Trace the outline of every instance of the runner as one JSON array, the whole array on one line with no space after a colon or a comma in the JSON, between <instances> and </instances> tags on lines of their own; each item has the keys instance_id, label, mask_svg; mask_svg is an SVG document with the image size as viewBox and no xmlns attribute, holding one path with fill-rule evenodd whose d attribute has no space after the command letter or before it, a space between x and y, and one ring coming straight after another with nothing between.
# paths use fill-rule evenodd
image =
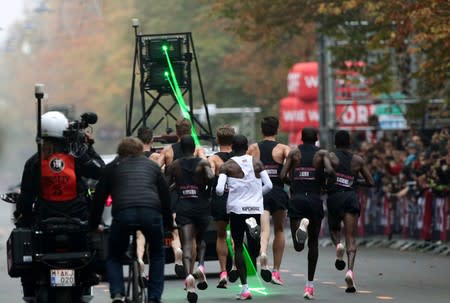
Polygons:
<instances>
[{"instance_id":1,"label":"runner","mask_svg":"<svg viewBox=\"0 0 450 303\"><path fill-rule=\"evenodd\" d=\"M150 127L144 126L143 126L138 129L137 136L142 142L144 147L144 155L150 159L158 163L159 163L159 158L160 154L156 152L153 152L152 148L153 140L153 131Z\"/></svg>"},{"instance_id":2,"label":"runner","mask_svg":"<svg viewBox=\"0 0 450 303\"><path fill-rule=\"evenodd\" d=\"M260 248L259 226L260 216L263 212L263 195L272 189L272 184L270 179L261 162L246 154L248 147L248 142L246 137L241 135L236 135L233 139L232 149L235 156L222 165L216 190L217 195L222 196L227 185L228 187L227 213L229 214L230 221L231 235L234 243L235 257L235 262L239 273L242 289L237 299L244 300L248 300L252 298L247 282L247 272L243 252L243 242L244 234L247 235L249 254L256 256Z\"/></svg>"},{"instance_id":3,"label":"runner","mask_svg":"<svg viewBox=\"0 0 450 303\"><path fill-rule=\"evenodd\" d=\"M204 260L206 248L206 244L204 240L204 234L209 223L210 219L209 187L211 184L214 174L207 160L199 157L194 157L195 145L193 138L188 134L180 138L180 148L184 157L175 160L169 168L168 174L170 182L175 184L178 196L178 200L175 205L177 215L176 220L177 225L180 230L180 235L183 252L183 264L185 271L185 285L187 292L187 298L190 303L197 303L197 295L195 289L195 281L191 264L195 262L195 258L193 255L193 242L196 241L197 254L199 262L198 267L195 273L198 279L197 289L203 290L208 287L204 266Z\"/></svg>"},{"instance_id":4,"label":"runner","mask_svg":"<svg viewBox=\"0 0 450 303\"><path fill-rule=\"evenodd\" d=\"M355 239L357 228L358 218L360 214L360 203L357 194L354 189L355 185L374 186L374 181L362 157L350 152L350 136L347 131L341 130L335 134L335 141L336 151L329 154L333 166L336 172L336 181L328 187L328 197L327 201L328 215L328 221L331 239L336 247L336 256L335 267L339 270L343 270L346 264L343 258L345 248L340 241L340 233L341 221L343 221L345 234L346 249L348 260L348 269L345 276L345 280L347 285L346 292L352 293L356 292L354 274L353 270L356 252L356 246ZM360 183L358 179L360 175L365 179Z\"/></svg>"},{"instance_id":5,"label":"runner","mask_svg":"<svg viewBox=\"0 0 450 303\"><path fill-rule=\"evenodd\" d=\"M159 154L155 152L152 152L153 134L153 130L149 127L143 126L138 129L137 138L141 140L143 144L143 148L144 154L147 158L157 163L159 158ZM145 277L145 263L143 259L146 249L146 241L144 235L139 229L136 233L136 251L139 264L140 264L141 274Z\"/></svg>"},{"instance_id":6,"label":"runner","mask_svg":"<svg viewBox=\"0 0 450 303\"><path fill-rule=\"evenodd\" d=\"M215 221L217 233L216 245L216 249L220 267L220 271L219 282L216 288L227 288L228 276L226 266L228 253L227 238L227 231L226 229L229 222L229 217L226 211L226 206L228 194L228 190L225 188L225 192L222 196L218 196L213 190L212 195L212 211L211 213ZM232 141L235 134L234 128L227 126L223 126L216 131L217 141L219 145L219 152L209 157L208 160L212 169L215 173L215 181L213 185L213 189L216 188L220 168L232 155ZM238 277L237 270L233 264L229 279L232 282L236 281Z\"/></svg>"},{"instance_id":7,"label":"runner","mask_svg":"<svg viewBox=\"0 0 450 303\"><path fill-rule=\"evenodd\" d=\"M262 118L261 125L261 129L263 136L263 141L250 145L249 149L247 153L256 159L260 159L273 184L272 190L264 195L264 211L261 217L261 248L260 253L261 275L264 281L273 283L279 285L283 285L284 283L280 275L280 268L285 246L284 226L286 217L286 212L289 198L284 189L284 185L280 177L280 173L284 162L289 153L290 149L288 146L277 142L276 139L279 123L278 119L272 116ZM268 261L267 252L270 236L270 216L272 216L274 231L274 238L272 246L273 254L273 271L271 272L268 266Z\"/></svg>"},{"instance_id":8,"label":"runner","mask_svg":"<svg viewBox=\"0 0 450 303\"><path fill-rule=\"evenodd\" d=\"M304 291L304 298L309 299L313 299L314 293L314 286L313 282L318 258L318 239L322 220L324 216L323 203L321 198L321 194L324 178L324 163L328 173L333 170L328 156L328 152L315 146L317 139L317 129L309 128L302 129L302 138L303 144L294 149L290 152L281 172L280 178L287 181L290 185L291 199L290 201L289 214L292 238L295 250L299 252L303 251L306 238L308 238L308 275Z\"/></svg>"},{"instance_id":9,"label":"runner","mask_svg":"<svg viewBox=\"0 0 450 303\"><path fill-rule=\"evenodd\" d=\"M161 152L158 160L160 167L167 171L168 167L172 164L172 162L182 157L183 156L180 145L180 138L185 135L191 135L191 122L187 119L182 119L177 121L175 126L176 130L176 134L178 138L178 142L171 145L166 146ZM182 261L183 254L182 250L179 236L178 229L174 229L172 236L173 236L172 245L175 261L175 267L174 269L176 274L179 278L183 278L185 272ZM204 157L204 150L201 148L196 148L193 156ZM177 195L176 191L171 191L172 199L172 203L176 203L177 199ZM172 207L173 210L174 224L176 219L176 215L173 205ZM193 269L194 263L191 265L191 269Z\"/></svg>"}]
</instances>

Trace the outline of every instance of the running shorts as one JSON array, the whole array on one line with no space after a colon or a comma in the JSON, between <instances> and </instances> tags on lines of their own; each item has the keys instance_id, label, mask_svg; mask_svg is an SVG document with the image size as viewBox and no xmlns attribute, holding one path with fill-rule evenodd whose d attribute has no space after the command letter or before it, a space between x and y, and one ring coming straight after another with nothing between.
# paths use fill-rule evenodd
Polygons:
<instances>
[{"instance_id":1,"label":"running shorts","mask_svg":"<svg viewBox=\"0 0 450 303\"><path fill-rule=\"evenodd\" d=\"M340 191L328 194L327 203L327 207L329 216L336 218L341 219L343 218L345 213L355 214L359 216L360 214L360 204L359 199L356 192L352 190L347 191Z\"/></svg>"},{"instance_id":2,"label":"running shorts","mask_svg":"<svg viewBox=\"0 0 450 303\"><path fill-rule=\"evenodd\" d=\"M322 220L324 216L323 200L322 200L320 195L315 193L299 193L294 195L289 202L288 216L292 219L301 220L299 219L305 218L318 220Z\"/></svg>"},{"instance_id":3,"label":"running shorts","mask_svg":"<svg viewBox=\"0 0 450 303\"><path fill-rule=\"evenodd\" d=\"M211 216L207 215L208 214L199 216L198 215L192 216L184 214L178 213L177 214L175 220L178 227L181 227L188 224L192 224L197 228L202 230L206 230L207 226L208 227L211 220Z\"/></svg>"},{"instance_id":4,"label":"running shorts","mask_svg":"<svg viewBox=\"0 0 450 303\"><path fill-rule=\"evenodd\" d=\"M272 213L279 210L285 210L288 208L289 200L288 194L285 192L284 188L276 186L274 186L271 191L266 194L263 196L264 210L268 211Z\"/></svg>"},{"instance_id":5,"label":"running shorts","mask_svg":"<svg viewBox=\"0 0 450 303\"><path fill-rule=\"evenodd\" d=\"M216 221L229 221L229 216L226 209L227 201L228 194L224 194L223 196L218 196L214 194L212 195L211 204L211 214L215 222Z\"/></svg>"}]
</instances>

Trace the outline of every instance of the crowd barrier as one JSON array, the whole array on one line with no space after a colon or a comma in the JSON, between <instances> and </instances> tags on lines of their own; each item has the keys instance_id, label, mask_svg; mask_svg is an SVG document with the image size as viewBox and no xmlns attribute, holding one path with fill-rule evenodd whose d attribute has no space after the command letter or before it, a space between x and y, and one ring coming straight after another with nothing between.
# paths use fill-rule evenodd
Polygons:
<instances>
[{"instance_id":1,"label":"crowd barrier","mask_svg":"<svg viewBox=\"0 0 450 303\"><path fill-rule=\"evenodd\" d=\"M384 235L390 238L395 235L405 239L417 239L427 241L447 241L450 237L450 216L449 212L450 196L440 197L434 194L430 189L423 192L416 196L411 194L401 198L390 197L376 189L360 189L358 192L361 204L361 214L358 224L358 236Z\"/></svg>"},{"instance_id":2,"label":"crowd barrier","mask_svg":"<svg viewBox=\"0 0 450 303\"><path fill-rule=\"evenodd\" d=\"M358 228L357 232L359 237L372 236L385 236L389 239L393 237L405 239L412 239L428 241L438 241L447 242L450 238L450 196L440 197L434 194L430 189L417 196L411 195L401 198L389 197L378 189L372 188L370 189L359 189L358 193L360 200L361 211L358 223ZM321 237L328 237L329 233L327 219L326 215L322 223ZM326 203L324 203L325 209L326 212Z\"/></svg>"}]
</instances>

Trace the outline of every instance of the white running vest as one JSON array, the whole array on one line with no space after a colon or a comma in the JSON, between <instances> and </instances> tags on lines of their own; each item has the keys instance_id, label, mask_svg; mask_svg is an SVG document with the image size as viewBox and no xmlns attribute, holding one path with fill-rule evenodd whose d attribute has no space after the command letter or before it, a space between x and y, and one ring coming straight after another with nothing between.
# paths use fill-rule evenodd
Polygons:
<instances>
[{"instance_id":1,"label":"white running vest","mask_svg":"<svg viewBox=\"0 0 450 303\"><path fill-rule=\"evenodd\" d=\"M256 178L253 166L253 158L249 155L245 155L241 156L237 156L230 158L240 166L244 174L244 178L237 178L227 177L227 184L229 192L227 202L227 213L244 214L262 214L264 210L263 205L262 182L260 178Z\"/></svg>"}]
</instances>

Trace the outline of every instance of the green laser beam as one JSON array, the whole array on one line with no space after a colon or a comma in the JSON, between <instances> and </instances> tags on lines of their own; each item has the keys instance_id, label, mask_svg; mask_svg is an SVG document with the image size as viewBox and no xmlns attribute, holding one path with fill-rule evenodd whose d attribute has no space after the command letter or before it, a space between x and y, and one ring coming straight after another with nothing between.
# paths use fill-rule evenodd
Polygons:
<instances>
[{"instance_id":1,"label":"green laser beam","mask_svg":"<svg viewBox=\"0 0 450 303\"><path fill-rule=\"evenodd\" d=\"M166 77L173 92L175 96L177 102L180 107L182 114L184 118L188 119L190 118L189 115L187 108L185 104L181 99L181 98L177 93L175 89L174 84L170 78L170 77L166 75ZM166 71L165 75L167 73Z\"/></svg>"},{"instance_id":2,"label":"green laser beam","mask_svg":"<svg viewBox=\"0 0 450 303\"><path fill-rule=\"evenodd\" d=\"M193 138L194 142L196 146L201 146L198 136L195 129L194 125L191 120L190 117L187 106L186 105L182 96L178 94L177 95L177 90L175 88L175 83L172 82L170 78L167 74L167 72L165 72L166 79L167 79L176 99L179 106L182 112L183 117L187 119L191 122L191 135Z\"/></svg>"},{"instance_id":3,"label":"green laser beam","mask_svg":"<svg viewBox=\"0 0 450 303\"><path fill-rule=\"evenodd\" d=\"M187 119L191 122L191 134L194 140L196 146L201 146L200 141L197 134L193 123L190 116L189 111L183 97L177 81L176 76L171 63L167 50L167 46L165 45L162 47L165 54L166 60L167 60L170 73L170 75L168 75L167 71L164 73L169 82L171 88L174 94L181 109L183 117ZM170 78L174 81L172 82Z\"/></svg>"},{"instance_id":4,"label":"green laser beam","mask_svg":"<svg viewBox=\"0 0 450 303\"><path fill-rule=\"evenodd\" d=\"M170 59L167 50L167 46L165 45L164 44L163 49L164 53L167 61L171 77L172 77L173 83L177 94L181 97L182 95L181 91L179 87L178 81L177 81L175 73ZM186 106L183 99L183 101L184 105Z\"/></svg>"}]
</instances>

